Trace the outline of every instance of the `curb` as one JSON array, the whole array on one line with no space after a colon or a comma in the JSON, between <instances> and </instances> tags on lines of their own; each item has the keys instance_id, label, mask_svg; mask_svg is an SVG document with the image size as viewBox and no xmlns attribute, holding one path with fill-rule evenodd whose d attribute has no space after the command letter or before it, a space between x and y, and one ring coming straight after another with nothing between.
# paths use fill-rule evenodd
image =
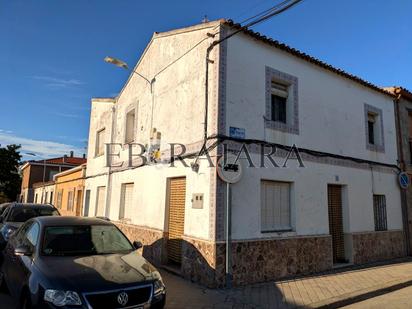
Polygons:
<instances>
[{"instance_id":1,"label":"curb","mask_svg":"<svg viewBox=\"0 0 412 309\"><path fill-rule=\"evenodd\" d=\"M337 308L345 306L359 302L381 295L395 291L412 285L412 280L399 279L399 280L390 281L384 284L360 290L356 292L343 294L336 297L331 298L318 302L305 305L309 308L322 308L320 309L329 308Z\"/></svg>"}]
</instances>

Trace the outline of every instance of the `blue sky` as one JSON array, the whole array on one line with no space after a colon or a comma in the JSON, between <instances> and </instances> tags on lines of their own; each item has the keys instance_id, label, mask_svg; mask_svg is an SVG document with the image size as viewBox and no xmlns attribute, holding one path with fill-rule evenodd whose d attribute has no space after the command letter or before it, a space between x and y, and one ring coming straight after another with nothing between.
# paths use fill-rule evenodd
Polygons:
<instances>
[{"instance_id":1,"label":"blue sky","mask_svg":"<svg viewBox=\"0 0 412 309\"><path fill-rule=\"evenodd\" d=\"M199 23L206 14L210 20L228 18L240 21L272 6L281 0L248 0L206 1L184 0L169 1L117 0L0 0L0 144L22 143L24 152L36 152L42 157L64 154L73 149L79 156L84 150L87 139L91 97L103 97L117 94L128 77L127 72L104 63L102 59L108 54L125 60L131 65L135 64L154 31L163 31ZM301 4L253 29L381 86L401 85L412 90L412 19L409 15L412 10L412 0L349 0L341 1L319 0L304 0Z\"/></svg>"}]
</instances>

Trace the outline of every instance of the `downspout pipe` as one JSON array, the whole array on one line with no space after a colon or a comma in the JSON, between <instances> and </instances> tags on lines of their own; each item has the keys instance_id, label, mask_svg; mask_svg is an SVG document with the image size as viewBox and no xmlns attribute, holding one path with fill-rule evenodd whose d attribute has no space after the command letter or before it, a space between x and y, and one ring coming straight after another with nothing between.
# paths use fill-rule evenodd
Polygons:
<instances>
[{"instance_id":1,"label":"downspout pipe","mask_svg":"<svg viewBox=\"0 0 412 309\"><path fill-rule=\"evenodd\" d=\"M401 128L400 113L400 108L399 106L401 97L401 93L395 90L396 98L394 99L395 109L395 113L396 125L398 140L398 149L400 170L405 171L404 147L403 142L403 137ZM401 205L402 211L403 225L405 240L406 255L411 255L410 233L409 226L409 219L407 198L406 189L401 189Z\"/></svg>"}]
</instances>

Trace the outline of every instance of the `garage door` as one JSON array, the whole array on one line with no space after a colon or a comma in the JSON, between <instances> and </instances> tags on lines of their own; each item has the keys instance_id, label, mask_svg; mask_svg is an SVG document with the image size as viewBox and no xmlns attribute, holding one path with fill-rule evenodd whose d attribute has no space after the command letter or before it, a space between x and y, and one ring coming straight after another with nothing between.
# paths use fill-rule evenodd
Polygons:
<instances>
[{"instance_id":1,"label":"garage door","mask_svg":"<svg viewBox=\"0 0 412 309\"><path fill-rule=\"evenodd\" d=\"M184 221L185 205L186 183L186 177L176 178L170 179L169 184L168 198L169 204L169 238L167 243L168 259L173 262L177 263L181 263L182 247L182 236L184 232Z\"/></svg>"}]
</instances>

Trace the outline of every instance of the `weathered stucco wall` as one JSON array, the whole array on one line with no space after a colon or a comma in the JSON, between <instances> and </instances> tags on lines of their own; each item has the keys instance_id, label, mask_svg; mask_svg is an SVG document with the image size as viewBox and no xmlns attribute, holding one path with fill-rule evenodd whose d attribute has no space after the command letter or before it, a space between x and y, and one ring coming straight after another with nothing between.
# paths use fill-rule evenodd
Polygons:
<instances>
[{"instance_id":1,"label":"weathered stucco wall","mask_svg":"<svg viewBox=\"0 0 412 309\"><path fill-rule=\"evenodd\" d=\"M226 125L224 133L229 135L229 127L244 128L248 139L257 139L285 145L296 145L298 147L396 165L397 160L396 136L393 98L369 89L352 81L332 73L301 59L240 34L227 41L226 92L225 110ZM328 217L327 184L339 184L343 186L344 194L344 232L374 231L373 194L382 194L386 195L388 229L402 229L402 223L400 193L396 177L396 169L384 169L354 162L327 158L305 157L305 168L295 168L293 161L289 161L291 168L247 168L239 183L233 185L233 238L238 239L247 239L282 236L329 234ZM266 98L266 67L297 77L298 116L299 130L298 134L288 133L270 128L265 128ZM293 231L289 233L260 233L260 179L292 182L292 217ZM382 109L385 152L369 151L366 146L366 140L364 103ZM260 156L254 155L255 163L260 164Z\"/></svg>"},{"instance_id":2,"label":"weathered stucco wall","mask_svg":"<svg viewBox=\"0 0 412 309\"><path fill-rule=\"evenodd\" d=\"M125 144L126 114L135 109L135 141L147 146L150 142L151 128L155 128L161 135L162 150L170 150L168 143L181 143L190 146L191 151L198 151L202 145L205 101L204 93L206 48L214 40L206 34L218 32L219 23L213 22L186 29L154 34L137 65L134 69L153 83L150 84L144 79L136 74L132 74L113 104L104 100L94 99L92 105L88 151L88 162L86 190L90 190L89 216L95 214L97 187L102 186L110 187L106 195L106 216L113 220L118 220L121 195L121 184L126 183L134 183L133 202L133 216L128 224L163 230L167 230L167 180L172 177L186 176L185 234L203 239L209 239L214 236L211 228L213 211L209 206L214 203L214 188L210 188L212 168L208 168L206 164L202 164L199 173L193 172L190 167L184 167L179 164L174 168L170 168L167 164L159 166L146 166L127 170L129 146ZM210 64L209 87L209 135L217 132L216 112L219 52L218 46L211 54L211 58L215 60L214 64ZM115 146L113 150L118 156L113 158L113 164L123 164L123 170L114 167L108 177L109 169L105 166L105 156L95 157L96 132L105 127L105 141L123 144ZM204 193L203 209L192 209L191 202L193 193ZM140 148L134 147L133 154L137 153ZM113 139L110 132L114 124Z\"/></svg>"},{"instance_id":3,"label":"weathered stucco wall","mask_svg":"<svg viewBox=\"0 0 412 309\"><path fill-rule=\"evenodd\" d=\"M73 216L82 214L83 201L84 187L84 179L86 170L86 166L82 166L72 169L70 173L68 171L62 174L57 174L55 177L55 190L56 194L55 199L55 205L59 206L59 210L63 216L64 215ZM69 192L72 192L72 196L73 200L71 209L69 209L68 200ZM57 205L57 197L60 191L62 195L61 205Z\"/></svg>"}]
</instances>

